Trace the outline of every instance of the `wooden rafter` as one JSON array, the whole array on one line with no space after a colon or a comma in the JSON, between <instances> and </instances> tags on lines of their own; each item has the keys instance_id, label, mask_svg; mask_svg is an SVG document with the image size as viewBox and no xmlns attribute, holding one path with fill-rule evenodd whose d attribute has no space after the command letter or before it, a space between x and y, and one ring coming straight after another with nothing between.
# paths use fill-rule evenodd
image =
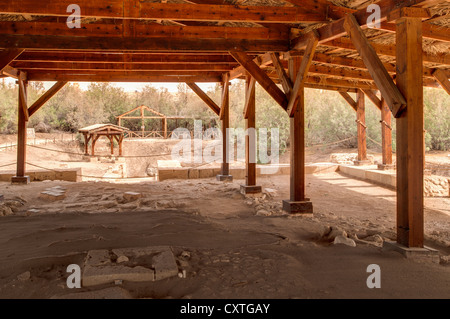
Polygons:
<instances>
[{"instance_id":1,"label":"wooden rafter","mask_svg":"<svg viewBox=\"0 0 450 319\"><path fill-rule=\"evenodd\" d=\"M250 22L277 23L322 22L326 19L323 14L310 13L298 7L245 6L233 5L211 5L175 3L156 3L140 2L138 10L126 10L127 2L122 0L98 0L94 2L90 0L78 0L77 3L83 9L81 13L83 17L101 18L161 20L190 21L216 21L237 22L241 21ZM65 1L59 1L50 5L41 6L32 1L25 1L3 0L0 4L0 13L7 14L19 14L67 16L67 6L72 3L69 0Z\"/></svg>"},{"instance_id":2,"label":"wooden rafter","mask_svg":"<svg viewBox=\"0 0 450 319\"><path fill-rule=\"evenodd\" d=\"M346 101L356 112L357 110L357 103L348 93L343 91L339 91L339 93Z\"/></svg>"},{"instance_id":3,"label":"wooden rafter","mask_svg":"<svg viewBox=\"0 0 450 319\"><path fill-rule=\"evenodd\" d=\"M70 50L91 50L120 51L207 51L226 52L232 50L251 52L286 51L290 48L288 39L282 40L266 40L226 39L208 39L180 38L175 41L170 38L142 38L138 41L132 37L110 37L106 43L104 37L83 37L63 36L27 35L20 35L0 34L0 47L19 47L27 49Z\"/></svg>"},{"instance_id":4,"label":"wooden rafter","mask_svg":"<svg viewBox=\"0 0 450 319\"><path fill-rule=\"evenodd\" d=\"M194 83L186 82L186 83L205 103L215 114L219 116L220 114L220 108L204 91Z\"/></svg>"},{"instance_id":5,"label":"wooden rafter","mask_svg":"<svg viewBox=\"0 0 450 319\"><path fill-rule=\"evenodd\" d=\"M342 37L347 33L344 26L345 17L317 29L319 36L319 43L325 42ZM380 7L381 11L380 14L381 22L385 21L388 15L393 9L411 6L420 4L426 1L421 0L411 0L407 1L399 0L382 0L377 3ZM296 38L291 41L291 50L300 50L306 48L308 41L308 33L305 33ZM367 12L366 8L353 12L354 16L359 25L366 26L369 20L368 18L373 13Z\"/></svg>"},{"instance_id":6,"label":"wooden rafter","mask_svg":"<svg viewBox=\"0 0 450 319\"><path fill-rule=\"evenodd\" d=\"M377 97L376 92L377 91L364 89L362 90L364 93L371 101L379 110L382 110L382 101Z\"/></svg>"},{"instance_id":7,"label":"wooden rafter","mask_svg":"<svg viewBox=\"0 0 450 319\"><path fill-rule=\"evenodd\" d=\"M35 102L30 106L28 110L29 116L31 116L35 113L49 100L67 84L67 82L63 81L61 81L56 83L46 92Z\"/></svg>"},{"instance_id":8,"label":"wooden rafter","mask_svg":"<svg viewBox=\"0 0 450 319\"><path fill-rule=\"evenodd\" d=\"M12 66L17 69L26 70L40 69L51 70L117 70L142 72L149 71L172 71L176 70L183 71L228 71L232 70L232 66L228 64L222 64L208 63L196 64L182 63L164 64L160 63L154 64L147 63L139 64L134 63L130 64L126 63L104 63L100 62L96 63L66 62L13 62Z\"/></svg>"},{"instance_id":9,"label":"wooden rafter","mask_svg":"<svg viewBox=\"0 0 450 319\"><path fill-rule=\"evenodd\" d=\"M449 94L450 94L450 80L449 73L444 71L440 69L436 69L434 73L433 74L436 79L440 84L445 91Z\"/></svg>"},{"instance_id":10,"label":"wooden rafter","mask_svg":"<svg viewBox=\"0 0 450 319\"><path fill-rule=\"evenodd\" d=\"M6 49L0 52L0 72L1 72L25 50L22 49Z\"/></svg>"},{"instance_id":11,"label":"wooden rafter","mask_svg":"<svg viewBox=\"0 0 450 319\"><path fill-rule=\"evenodd\" d=\"M98 23L82 24L83 27L78 29L69 29L65 22L39 22L39 28L36 28L36 22L0 22L0 29L3 33L23 35L40 35L63 36L84 36L114 38L114 37L149 38L195 38L199 39L204 38L215 39L246 39L251 40L257 39L264 40L262 39L280 40L285 39L289 36L288 29L273 29L262 27L234 27L212 26L180 26L149 24L134 24L132 33L125 31L125 22L130 20L124 19L122 23L115 21L112 23Z\"/></svg>"},{"instance_id":12,"label":"wooden rafter","mask_svg":"<svg viewBox=\"0 0 450 319\"><path fill-rule=\"evenodd\" d=\"M286 110L287 108L288 101L285 94L278 87L260 67L244 52L231 51L230 53L241 65L267 92L282 108Z\"/></svg>"},{"instance_id":13,"label":"wooden rafter","mask_svg":"<svg viewBox=\"0 0 450 319\"><path fill-rule=\"evenodd\" d=\"M310 39L308 43L298 71L294 85L290 96L288 105L287 110L288 115L291 117L293 116L296 110L298 103L299 95L300 91L303 91L303 86L307 76L312 60L314 53L318 43L318 35L314 32L310 32Z\"/></svg>"},{"instance_id":14,"label":"wooden rafter","mask_svg":"<svg viewBox=\"0 0 450 319\"><path fill-rule=\"evenodd\" d=\"M367 67L369 72L371 75L389 106L394 116L397 116L406 106L406 101L404 97L397 87L373 48L364 34L354 15L348 15L345 20L344 26L360 55Z\"/></svg>"},{"instance_id":15,"label":"wooden rafter","mask_svg":"<svg viewBox=\"0 0 450 319\"><path fill-rule=\"evenodd\" d=\"M270 53L270 54L272 62L275 68L281 83L284 91L287 97L289 98L293 86L291 81L287 74L283 65L279 58L279 53L275 52Z\"/></svg>"}]
</instances>

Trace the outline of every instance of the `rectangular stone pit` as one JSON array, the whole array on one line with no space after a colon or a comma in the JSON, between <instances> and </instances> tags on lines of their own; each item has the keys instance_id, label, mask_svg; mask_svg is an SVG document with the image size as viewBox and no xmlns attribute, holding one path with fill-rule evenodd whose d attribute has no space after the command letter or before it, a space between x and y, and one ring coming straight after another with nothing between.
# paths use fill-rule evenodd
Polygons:
<instances>
[{"instance_id":1,"label":"rectangular stone pit","mask_svg":"<svg viewBox=\"0 0 450 319\"><path fill-rule=\"evenodd\" d=\"M113 283L118 280L136 282L150 282L173 277L178 275L178 267L174 256L170 248L166 246L152 246L154 247L129 248L106 250L97 250L89 251L85 261L83 273L83 281L82 283L84 287Z\"/></svg>"}]
</instances>

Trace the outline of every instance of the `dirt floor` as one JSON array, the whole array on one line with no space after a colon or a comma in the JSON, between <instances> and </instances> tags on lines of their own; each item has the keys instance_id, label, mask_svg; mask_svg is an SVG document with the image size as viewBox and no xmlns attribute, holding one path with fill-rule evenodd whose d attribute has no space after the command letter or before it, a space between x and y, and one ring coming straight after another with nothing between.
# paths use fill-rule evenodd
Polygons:
<instances>
[{"instance_id":1,"label":"dirt floor","mask_svg":"<svg viewBox=\"0 0 450 319\"><path fill-rule=\"evenodd\" d=\"M4 195L6 201L14 202L12 215L0 217L0 298L48 298L64 296L75 291L66 287L67 265L82 264L89 250L155 246L171 246L180 271L186 270L186 278L175 277L149 283L122 282L119 286L133 298L434 298L450 298L450 198L425 198L425 225L426 245L439 250L440 262L406 260L400 253L382 250L382 241L395 240L396 195L394 191L347 177L338 173L317 175L307 175L307 193L314 205L314 215L309 217L287 215L281 211L281 200L289 198L289 176L272 176L261 178L257 181L265 190L263 197L245 197L238 192L243 180L224 183L211 179L193 180L174 180L120 184L98 181L75 183L56 181L37 182L22 186L0 183L0 194ZM379 264L381 271L381 289L369 289L365 283L369 275L366 268L371 264ZM38 197L46 189L55 186L66 188L66 198L51 202ZM47 161L42 165L74 163L70 156L50 159L38 150L29 150L39 158L28 157L34 161ZM333 243L334 235L343 235L354 241L356 247ZM93 297L101 288L118 287L113 284L79 289L75 292L93 291ZM324 150L321 154L309 154L311 161L322 161L330 155ZM132 201L124 199L124 192L140 192L141 198ZM0 153L3 163L13 159L13 152Z\"/></svg>"}]
</instances>

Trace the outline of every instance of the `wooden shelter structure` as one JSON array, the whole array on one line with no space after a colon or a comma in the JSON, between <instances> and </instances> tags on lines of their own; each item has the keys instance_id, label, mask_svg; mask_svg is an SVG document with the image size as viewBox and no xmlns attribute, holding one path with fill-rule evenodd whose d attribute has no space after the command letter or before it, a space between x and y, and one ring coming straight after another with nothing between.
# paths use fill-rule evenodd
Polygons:
<instances>
[{"instance_id":1,"label":"wooden shelter structure","mask_svg":"<svg viewBox=\"0 0 450 319\"><path fill-rule=\"evenodd\" d=\"M122 144L125 132L130 131L126 128L111 124L96 124L78 130L83 134L85 143L84 142L85 150L85 155L89 155L88 148L89 141L91 144L91 155L95 157L95 145L97 141L100 137L104 136L110 140L111 155L114 155L114 140L116 140L119 146L119 156L123 156L123 149Z\"/></svg>"},{"instance_id":2,"label":"wooden shelter structure","mask_svg":"<svg viewBox=\"0 0 450 319\"><path fill-rule=\"evenodd\" d=\"M304 88L316 88L334 90L340 93L356 111L360 163L365 160L365 126L364 95L368 96L381 111L384 165L390 162L389 124L391 113L397 124L397 242L401 246L423 248L424 232L423 176L424 158L423 86L441 87L450 93L449 75L450 61L449 0L384 0L376 1L354 0L184 0L157 1L121 0L76 1L81 9L81 28L67 24L69 0L50 1L47 6L35 1L2 0L0 7L0 73L17 78L19 87L18 153L16 182L26 181L25 166L27 121L43 104L69 81L116 82L185 82L220 117L224 134L229 125L229 81L238 78L247 80L247 91L243 113L248 129L255 126L255 83L259 84L290 116L291 136L291 176L290 199L282 203L286 211L312 213L312 203L305 197ZM27 107L26 89L28 81L57 81L55 85L35 103ZM218 105L198 87L197 82L220 82L224 93ZM256 185L256 167L248 161L246 185L242 189L252 191ZM222 165L221 179L229 179L229 166L226 159ZM223 155L227 157L227 133L223 135ZM247 160L255 154L247 142Z\"/></svg>"},{"instance_id":3,"label":"wooden shelter structure","mask_svg":"<svg viewBox=\"0 0 450 319\"><path fill-rule=\"evenodd\" d=\"M140 137L144 138L149 137L161 137L165 139L168 137L167 130L167 116L147 106L143 105L134 108L116 117L118 120L118 125L121 126L123 119L141 119L141 127L140 136L137 132L131 131L127 132L129 137ZM161 123L162 131L151 131L147 132L145 129L145 119L160 119ZM134 112L139 111L139 116L133 116L132 113L136 113ZM146 116L145 111L152 113L152 116Z\"/></svg>"}]
</instances>

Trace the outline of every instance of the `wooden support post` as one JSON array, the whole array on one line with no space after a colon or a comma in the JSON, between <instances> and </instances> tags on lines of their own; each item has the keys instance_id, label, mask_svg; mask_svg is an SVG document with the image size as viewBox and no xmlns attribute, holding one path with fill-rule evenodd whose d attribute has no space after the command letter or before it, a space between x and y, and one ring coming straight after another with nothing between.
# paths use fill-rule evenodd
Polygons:
<instances>
[{"instance_id":1,"label":"wooden support post","mask_svg":"<svg viewBox=\"0 0 450 319\"><path fill-rule=\"evenodd\" d=\"M108 137L110 141L111 154L113 157L114 153L114 141L113 136L109 135Z\"/></svg>"},{"instance_id":2,"label":"wooden support post","mask_svg":"<svg viewBox=\"0 0 450 319\"><path fill-rule=\"evenodd\" d=\"M85 144L84 142L85 150L85 154L83 154L87 156L89 155L88 150L88 144L90 139L87 134L88 133L83 133L84 137Z\"/></svg>"},{"instance_id":3,"label":"wooden support post","mask_svg":"<svg viewBox=\"0 0 450 319\"><path fill-rule=\"evenodd\" d=\"M424 122L423 87L422 34L421 30L422 22L420 18L401 18L396 21L397 78L397 85L406 100L406 106L396 119L397 129L397 235L397 243L407 247L423 247L424 231L423 171L424 165Z\"/></svg>"},{"instance_id":4,"label":"wooden support post","mask_svg":"<svg viewBox=\"0 0 450 319\"><path fill-rule=\"evenodd\" d=\"M124 136L123 133L120 137L118 142L119 146L119 156L122 156L123 154L123 142Z\"/></svg>"},{"instance_id":5,"label":"wooden support post","mask_svg":"<svg viewBox=\"0 0 450 319\"><path fill-rule=\"evenodd\" d=\"M381 98L381 121L382 143L382 164L378 164L378 168L382 170L392 169L395 167L392 163L392 135L391 118L392 116L389 107L384 98Z\"/></svg>"},{"instance_id":6,"label":"wooden support post","mask_svg":"<svg viewBox=\"0 0 450 319\"><path fill-rule=\"evenodd\" d=\"M28 110L27 104L27 87L28 83L19 78L19 88L18 111L18 130L17 153L17 157L16 176L12 177L11 183L16 184L28 184L30 181L30 177L25 175L26 169L26 154L27 132L27 128L28 112L25 113L24 110Z\"/></svg>"},{"instance_id":7,"label":"wooden support post","mask_svg":"<svg viewBox=\"0 0 450 319\"><path fill-rule=\"evenodd\" d=\"M228 156L229 138L228 132L229 124L229 91L228 78L225 78L226 81L222 83L223 89L222 99L222 103L220 111L220 117L222 129L222 155L223 153L220 175L217 175L217 180L222 181L232 181L233 177L229 173L229 160Z\"/></svg>"},{"instance_id":8,"label":"wooden support post","mask_svg":"<svg viewBox=\"0 0 450 319\"><path fill-rule=\"evenodd\" d=\"M363 92L358 89L357 94L356 106L357 108L357 120L356 118L357 125L357 129L358 151L358 156L357 161L354 161L355 165L366 165L371 163L367 158L367 148L366 135L365 114L365 96Z\"/></svg>"},{"instance_id":9,"label":"wooden support post","mask_svg":"<svg viewBox=\"0 0 450 319\"><path fill-rule=\"evenodd\" d=\"M98 141L99 136L98 136L95 134L91 137L92 141L91 150L91 155L94 156L95 156L95 146L97 139Z\"/></svg>"},{"instance_id":10,"label":"wooden support post","mask_svg":"<svg viewBox=\"0 0 450 319\"><path fill-rule=\"evenodd\" d=\"M256 81L249 75L246 78L246 102L244 114L247 133L245 137L246 165L246 180L245 185L241 185L240 190L242 194L251 194L260 193L262 190L261 186L256 186L256 162L257 158L256 153L256 132L255 128L256 124L256 115L255 92Z\"/></svg>"},{"instance_id":11,"label":"wooden support post","mask_svg":"<svg viewBox=\"0 0 450 319\"><path fill-rule=\"evenodd\" d=\"M312 213L313 209L312 204L305 195L305 132L304 117L305 113L304 106L304 86L302 85L295 90L295 94L297 97L295 100L296 105L293 105L293 112L290 116L290 200L283 200L283 210L284 210L290 213ZM299 71L302 63L298 57L289 57L289 73L292 83L298 83L296 76L301 76ZM291 96L292 101L293 96Z\"/></svg>"}]
</instances>

